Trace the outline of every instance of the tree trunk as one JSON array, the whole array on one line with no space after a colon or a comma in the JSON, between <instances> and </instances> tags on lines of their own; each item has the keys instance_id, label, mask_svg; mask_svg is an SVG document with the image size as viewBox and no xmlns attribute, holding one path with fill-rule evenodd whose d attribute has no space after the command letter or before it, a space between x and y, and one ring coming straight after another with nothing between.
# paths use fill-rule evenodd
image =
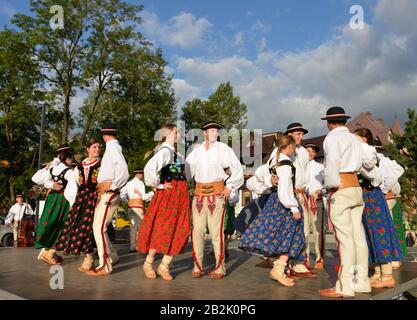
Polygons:
<instances>
[{"instance_id":1,"label":"tree trunk","mask_svg":"<svg viewBox=\"0 0 417 320\"><path fill-rule=\"evenodd\" d=\"M91 109L91 112L88 114L86 122L84 128L80 137L80 144L83 145L85 139L88 133L90 126L92 120L96 110L98 103L100 97L103 90L103 88L102 84L99 84L99 89L95 97L93 105Z\"/></svg>"},{"instance_id":2,"label":"tree trunk","mask_svg":"<svg viewBox=\"0 0 417 320\"><path fill-rule=\"evenodd\" d=\"M70 94L69 89L67 93L66 91L64 106L64 110L63 111L64 115L63 124L63 128L61 138L61 144L66 144L68 141L69 126L70 118Z\"/></svg>"},{"instance_id":3,"label":"tree trunk","mask_svg":"<svg viewBox=\"0 0 417 320\"><path fill-rule=\"evenodd\" d=\"M9 183L9 188L10 198L13 203L15 202L15 195L13 185L13 177L9 177L8 181Z\"/></svg>"}]
</instances>

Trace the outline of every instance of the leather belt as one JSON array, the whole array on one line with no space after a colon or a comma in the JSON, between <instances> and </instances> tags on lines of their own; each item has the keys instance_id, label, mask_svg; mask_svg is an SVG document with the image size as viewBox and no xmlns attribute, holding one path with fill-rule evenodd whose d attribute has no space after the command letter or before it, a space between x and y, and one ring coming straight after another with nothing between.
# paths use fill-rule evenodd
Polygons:
<instances>
[{"instance_id":1,"label":"leather belt","mask_svg":"<svg viewBox=\"0 0 417 320\"><path fill-rule=\"evenodd\" d=\"M196 183L195 194L195 195L200 196L211 195L215 195L223 193L225 187L224 185L224 181L216 181L218 182L206 183Z\"/></svg>"},{"instance_id":2,"label":"leather belt","mask_svg":"<svg viewBox=\"0 0 417 320\"><path fill-rule=\"evenodd\" d=\"M128 207L130 208L134 208L143 207L144 205L144 203L142 199L140 198L135 198L133 199L129 199L128 203Z\"/></svg>"},{"instance_id":3,"label":"leather belt","mask_svg":"<svg viewBox=\"0 0 417 320\"><path fill-rule=\"evenodd\" d=\"M102 195L108 193L117 193L117 191L113 190L109 190L112 184L112 182L110 181L104 181L106 182L98 183L97 186L97 190L99 195Z\"/></svg>"},{"instance_id":4,"label":"leather belt","mask_svg":"<svg viewBox=\"0 0 417 320\"><path fill-rule=\"evenodd\" d=\"M340 183L339 188L335 188L330 190L330 192L334 192L345 189L350 188L356 187L360 187L359 181L358 177L356 173L340 173Z\"/></svg>"}]
</instances>

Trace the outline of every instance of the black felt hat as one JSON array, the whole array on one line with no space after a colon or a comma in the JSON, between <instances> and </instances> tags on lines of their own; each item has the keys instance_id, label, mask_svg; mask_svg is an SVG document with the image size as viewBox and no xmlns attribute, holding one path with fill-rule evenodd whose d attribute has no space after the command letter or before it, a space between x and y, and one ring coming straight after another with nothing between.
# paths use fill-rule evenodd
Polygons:
<instances>
[{"instance_id":1,"label":"black felt hat","mask_svg":"<svg viewBox=\"0 0 417 320\"><path fill-rule=\"evenodd\" d=\"M61 144L63 145L58 146L57 150L56 148L56 153L57 155L62 152L65 151L72 151L72 148L66 144Z\"/></svg>"},{"instance_id":2,"label":"black felt hat","mask_svg":"<svg viewBox=\"0 0 417 320\"><path fill-rule=\"evenodd\" d=\"M345 110L341 107L336 106L334 107L329 108L326 114L326 117L322 118L321 119L321 120L336 121L345 121L351 118L351 117L346 114Z\"/></svg>"},{"instance_id":3,"label":"black felt hat","mask_svg":"<svg viewBox=\"0 0 417 320\"><path fill-rule=\"evenodd\" d=\"M307 148L309 147L314 149L317 153L320 151L320 147L319 147L313 143L309 143L307 144L303 147Z\"/></svg>"},{"instance_id":4,"label":"black felt hat","mask_svg":"<svg viewBox=\"0 0 417 320\"><path fill-rule=\"evenodd\" d=\"M118 136L118 132L116 127L113 123L109 122L107 122L102 126L101 131L101 133L104 135Z\"/></svg>"},{"instance_id":5,"label":"black felt hat","mask_svg":"<svg viewBox=\"0 0 417 320\"><path fill-rule=\"evenodd\" d=\"M220 129L218 130L222 129L222 127L218 122L214 121L209 121L205 123L202 128L203 131L206 130L213 128Z\"/></svg>"},{"instance_id":6,"label":"black felt hat","mask_svg":"<svg viewBox=\"0 0 417 320\"><path fill-rule=\"evenodd\" d=\"M288 135L288 133L296 132L300 131L307 135L308 131L308 130L305 129L302 124L298 123L293 123L289 125L288 124L287 131L283 134Z\"/></svg>"}]
</instances>

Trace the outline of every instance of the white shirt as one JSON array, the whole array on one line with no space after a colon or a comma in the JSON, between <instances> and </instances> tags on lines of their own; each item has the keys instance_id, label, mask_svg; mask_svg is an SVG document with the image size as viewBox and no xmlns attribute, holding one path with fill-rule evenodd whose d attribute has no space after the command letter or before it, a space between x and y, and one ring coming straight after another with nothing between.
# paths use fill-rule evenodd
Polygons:
<instances>
[{"instance_id":1,"label":"white shirt","mask_svg":"<svg viewBox=\"0 0 417 320\"><path fill-rule=\"evenodd\" d=\"M398 179L402 176L404 172L404 168L398 164L395 160L392 160L380 153L376 153L379 160L379 167L383 175L383 182L380 187L382 191L386 194L391 190L395 196L399 196L401 192L401 187L398 181Z\"/></svg>"},{"instance_id":2,"label":"white shirt","mask_svg":"<svg viewBox=\"0 0 417 320\"><path fill-rule=\"evenodd\" d=\"M206 142L193 150L188 156L186 160L186 175L188 180L194 178L197 183L209 183L217 181L225 180L228 176L223 169L230 168L231 172L231 177L227 179L226 186L229 190L238 189L244 184L244 177L242 165L232 149L228 145L216 141L207 151L206 146Z\"/></svg>"},{"instance_id":3,"label":"white shirt","mask_svg":"<svg viewBox=\"0 0 417 320\"><path fill-rule=\"evenodd\" d=\"M322 191L324 188L324 166L320 163L317 162L313 159L308 162L306 172L306 193L310 195L314 195L317 191Z\"/></svg>"},{"instance_id":4,"label":"white shirt","mask_svg":"<svg viewBox=\"0 0 417 320\"><path fill-rule=\"evenodd\" d=\"M127 182L129 178L129 173L127 164L124 157L122 153L122 148L117 140L111 140L106 143L106 149L102 158L101 165L97 179L97 182L100 183L107 181L112 181L111 190L117 190L122 188Z\"/></svg>"},{"instance_id":5,"label":"white shirt","mask_svg":"<svg viewBox=\"0 0 417 320\"><path fill-rule=\"evenodd\" d=\"M160 189L164 188L162 184L160 184L160 172L166 165L174 163L175 149L173 146L167 143L163 143L153 157L149 160L145 166L144 171L144 179L147 186ZM184 157L177 153L177 160L179 163L184 164Z\"/></svg>"},{"instance_id":6,"label":"white shirt","mask_svg":"<svg viewBox=\"0 0 417 320\"><path fill-rule=\"evenodd\" d=\"M290 160L293 162L296 169L295 188L298 189L304 189L306 181L306 168L309 161L308 152L303 146L299 145L296 148L296 153L294 157ZM275 148L270 157L271 165L275 165L276 157L278 150L279 149ZM272 186L269 177L269 182L266 183L271 186Z\"/></svg>"},{"instance_id":7,"label":"white shirt","mask_svg":"<svg viewBox=\"0 0 417 320\"><path fill-rule=\"evenodd\" d=\"M7 216L5 222L10 224L14 221L21 221L26 207L26 203L20 204L16 203L10 208ZM30 215L34 215L34 213L29 203L27 206L26 214Z\"/></svg>"},{"instance_id":8,"label":"white shirt","mask_svg":"<svg viewBox=\"0 0 417 320\"><path fill-rule=\"evenodd\" d=\"M77 192L77 187L76 183L73 169L68 169L63 177L67 180L67 184L64 190L64 196L71 206L72 206L75 201L76 196ZM32 181L38 185L43 186L48 189L52 189L54 182L50 173L50 168L48 169L42 169L38 170L32 178ZM65 164L60 163L52 168L52 172L56 177L61 173L68 168Z\"/></svg>"},{"instance_id":9,"label":"white shirt","mask_svg":"<svg viewBox=\"0 0 417 320\"><path fill-rule=\"evenodd\" d=\"M377 187L381 185L383 181L383 176L381 171L377 165L378 161L377 156L377 152L375 147L371 146L364 142L360 142L363 151L363 155L362 166L360 170L360 174L371 182L372 186Z\"/></svg>"},{"instance_id":10,"label":"white shirt","mask_svg":"<svg viewBox=\"0 0 417 320\"><path fill-rule=\"evenodd\" d=\"M154 192L152 191L146 194L145 185L141 180L136 177L135 177L127 183L121 190L120 196L122 200L126 201L132 199L137 199L141 198L142 200L147 202L150 201L154 194Z\"/></svg>"},{"instance_id":11,"label":"white shirt","mask_svg":"<svg viewBox=\"0 0 417 320\"><path fill-rule=\"evenodd\" d=\"M293 213L299 211L299 205L294 193L294 188L292 180L292 171L290 166L285 165L283 166L277 167L277 175L279 179L278 186L278 198L282 205L288 209L290 209ZM279 161L288 160L292 161L289 157L283 154L280 154Z\"/></svg>"},{"instance_id":12,"label":"white shirt","mask_svg":"<svg viewBox=\"0 0 417 320\"><path fill-rule=\"evenodd\" d=\"M338 188L340 184L340 173L359 172L362 166L363 152L360 143L354 135L350 133L348 127L342 126L344 127L338 127L329 132L325 139L323 144L325 155L324 171L325 181L325 187L328 189Z\"/></svg>"}]
</instances>

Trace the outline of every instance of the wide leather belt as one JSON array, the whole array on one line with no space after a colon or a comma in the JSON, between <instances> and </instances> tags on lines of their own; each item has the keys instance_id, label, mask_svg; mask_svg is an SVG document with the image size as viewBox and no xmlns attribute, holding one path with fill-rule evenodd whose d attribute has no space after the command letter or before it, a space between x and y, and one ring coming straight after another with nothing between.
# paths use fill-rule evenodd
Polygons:
<instances>
[{"instance_id":1,"label":"wide leather belt","mask_svg":"<svg viewBox=\"0 0 417 320\"><path fill-rule=\"evenodd\" d=\"M132 199L129 199L128 203L128 207L131 208L143 207L144 205L144 203L142 199L140 198L136 198Z\"/></svg>"},{"instance_id":2,"label":"wide leather belt","mask_svg":"<svg viewBox=\"0 0 417 320\"><path fill-rule=\"evenodd\" d=\"M97 190L99 195L102 195L106 193L114 193L117 191L109 190L111 188L112 182L108 181L105 181L105 182L97 184Z\"/></svg>"},{"instance_id":3,"label":"wide leather belt","mask_svg":"<svg viewBox=\"0 0 417 320\"><path fill-rule=\"evenodd\" d=\"M356 173L340 173L340 183L339 188L336 188L329 191L334 192L341 190L349 188L360 187L359 181L358 177Z\"/></svg>"},{"instance_id":4,"label":"wide leather belt","mask_svg":"<svg viewBox=\"0 0 417 320\"><path fill-rule=\"evenodd\" d=\"M389 191L385 196L386 200L391 200L396 199L396 198L395 194L391 191Z\"/></svg>"},{"instance_id":5,"label":"wide leather belt","mask_svg":"<svg viewBox=\"0 0 417 320\"><path fill-rule=\"evenodd\" d=\"M297 188L294 190L296 194L298 194L305 195L305 191L306 190Z\"/></svg>"},{"instance_id":6,"label":"wide leather belt","mask_svg":"<svg viewBox=\"0 0 417 320\"><path fill-rule=\"evenodd\" d=\"M213 195L222 194L224 190L224 181L216 181L218 182L208 183L196 183L195 194L195 195L200 196L209 195Z\"/></svg>"}]
</instances>

